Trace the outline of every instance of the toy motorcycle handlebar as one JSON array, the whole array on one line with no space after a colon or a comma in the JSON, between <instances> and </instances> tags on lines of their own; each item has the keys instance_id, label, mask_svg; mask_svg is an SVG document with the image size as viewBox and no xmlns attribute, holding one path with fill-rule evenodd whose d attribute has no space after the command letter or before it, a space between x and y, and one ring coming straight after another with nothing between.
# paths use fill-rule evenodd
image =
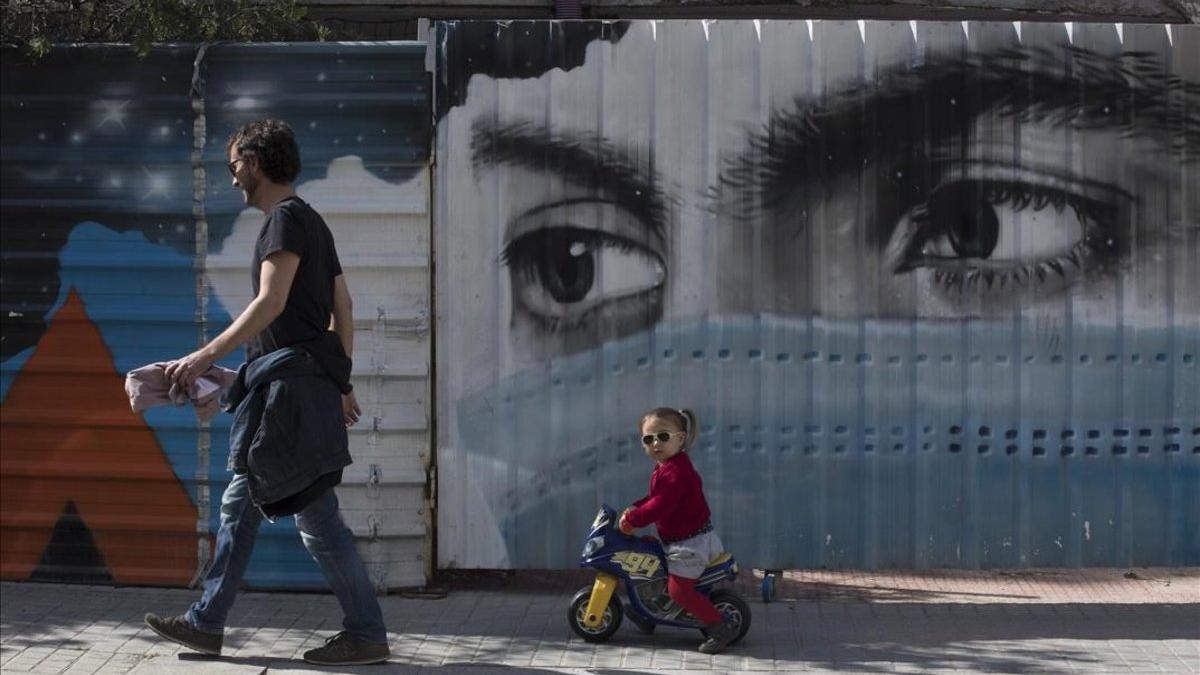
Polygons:
<instances>
[{"instance_id":1,"label":"toy motorcycle handlebar","mask_svg":"<svg viewBox=\"0 0 1200 675\"><path fill-rule=\"evenodd\" d=\"M649 543L662 543L655 535L646 535L636 536L636 527L628 532L624 531L620 526L621 518L624 515L625 511L619 513L614 509L606 504L603 504L598 512L593 526L602 523L614 532L633 539L637 539Z\"/></svg>"}]
</instances>

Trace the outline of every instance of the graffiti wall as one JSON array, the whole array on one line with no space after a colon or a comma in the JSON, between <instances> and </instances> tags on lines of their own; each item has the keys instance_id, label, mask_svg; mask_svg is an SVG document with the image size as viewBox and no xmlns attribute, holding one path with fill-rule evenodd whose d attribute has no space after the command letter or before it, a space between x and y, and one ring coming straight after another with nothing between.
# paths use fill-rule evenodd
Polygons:
<instances>
[{"instance_id":1,"label":"graffiti wall","mask_svg":"<svg viewBox=\"0 0 1200 675\"><path fill-rule=\"evenodd\" d=\"M208 562L225 483L229 416L201 426L190 408L161 407L133 414L123 388L124 372L141 365L180 357L220 332L250 301L250 253L264 215L245 207L226 170L225 142L237 125L269 115L289 120L297 132L303 163L297 192L323 214L334 233L356 307L356 389L368 420L351 433L352 464L338 493L377 584L386 587L424 583L423 455L428 445L428 203L429 87L422 44L181 47L157 49L144 59L112 46L57 49L35 65L9 50L3 53L2 277L3 313L0 481L0 577L185 586ZM263 525L247 581L257 587L319 587L323 581L289 518ZM235 368L244 356L239 351L223 363Z\"/></svg>"},{"instance_id":2,"label":"graffiti wall","mask_svg":"<svg viewBox=\"0 0 1200 675\"><path fill-rule=\"evenodd\" d=\"M716 528L738 559L760 567L937 567L1173 565L1200 564L1200 165L1200 31L1196 27L1042 23L662 21L623 23L443 23L437 33L436 303L438 308L439 558L446 567L574 567L592 515L603 501L620 508L645 493L652 465L638 441L641 412L661 404L697 411L701 430L690 456L703 477Z\"/></svg>"}]
</instances>

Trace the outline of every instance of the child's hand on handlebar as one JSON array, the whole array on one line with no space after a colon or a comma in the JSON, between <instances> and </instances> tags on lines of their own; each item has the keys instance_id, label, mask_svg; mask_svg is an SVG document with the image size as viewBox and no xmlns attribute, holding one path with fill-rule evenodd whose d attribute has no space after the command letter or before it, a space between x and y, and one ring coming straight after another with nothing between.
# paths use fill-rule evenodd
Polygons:
<instances>
[{"instance_id":1,"label":"child's hand on handlebar","mask_svg":"<svg viewBox=\"0 0 1200 675\"><path fill-rule=\"evenodd\" d=\"M620 516L618 526L621 532L627 535L632 535L635 529L632 525L628 523L626 516L630 509L625 509Z\"/></svg>"}]
</instances>

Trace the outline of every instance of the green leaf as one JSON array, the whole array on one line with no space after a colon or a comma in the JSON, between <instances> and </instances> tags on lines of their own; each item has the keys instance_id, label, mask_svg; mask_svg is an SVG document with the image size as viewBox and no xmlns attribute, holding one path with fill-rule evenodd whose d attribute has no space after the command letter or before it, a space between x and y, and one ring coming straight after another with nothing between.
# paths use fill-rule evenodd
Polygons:
<instances>
[{"instance_id":1,"label":"green leaf","mask_svg":"<svg viewBox=\"0 0 1200 675\"><path fill-rule=\"evenodd\" d=\"M24 45L26 52L35 60L44 56L55 42L107 42L128 43L141 55L148 55L154 44L169 41L304 41L329 39L331 30L318 21L307 18L306 10L294 0L6 0L0 3L0 20L4 21L4 43Z\"/></svg>"}]
</instances>

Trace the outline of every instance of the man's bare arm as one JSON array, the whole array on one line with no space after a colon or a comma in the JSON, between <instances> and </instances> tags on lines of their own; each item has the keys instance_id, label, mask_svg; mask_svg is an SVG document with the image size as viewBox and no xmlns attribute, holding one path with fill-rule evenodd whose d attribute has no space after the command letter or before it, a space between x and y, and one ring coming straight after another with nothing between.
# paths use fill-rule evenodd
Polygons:
<instances>
[{"instance_id":1,"label":"man's bare arm","mask_svg":"<svg viewBox=\"0 0 1200 675\"><path fill-rule=\"evenodd\" d=\"M189 386L213 364L249 340L270 325L283 311L301 258L291 251L277 251L263 260L260 276L260 289L258 294L228 328L202 348L168 365L165 371L168 378Z\"/></svg>"},{"instance_id":2,"label":"man's bare arm","mask_svg":"<svg viewBox=\"0 0 1200 675\"><path fill-rule=\"evenodd\" d=\"M334 278L333 307L331 316L330 329L336 332L347 356L352 358L353 346L353 333L354 329L352 300L343 274ZM357 422L363 412L356 400L356 394L352 391L343 395L343 412L346 425L349 426Z\"/></svg>"}]
</instances>

